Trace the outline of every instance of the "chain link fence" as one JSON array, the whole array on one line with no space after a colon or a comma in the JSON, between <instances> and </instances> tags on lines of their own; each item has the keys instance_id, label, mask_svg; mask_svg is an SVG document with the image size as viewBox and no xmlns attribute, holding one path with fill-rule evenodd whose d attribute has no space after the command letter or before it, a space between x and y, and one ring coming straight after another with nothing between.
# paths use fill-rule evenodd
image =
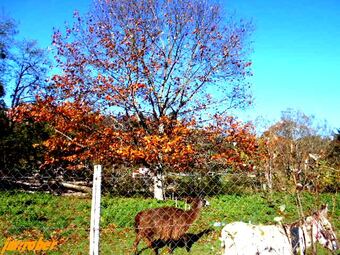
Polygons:
<instances>
[{"instance_id":1,"label":"chain link fence","mask_svg":"<svg viewBox=\"0 0 340 255\"><path fill-rule=\"evenodd\" d=\"M235 173L231 171L202 173L188 173L164 172L161 181L164 201L153 199L156 186L155 177L149 169L134 167L104 167L102 177L102 187L100 233L100 254L155 254L156 249L161 255L171 251L175 254L223 254L220 238L222 229L226 224L236 221L250 222L256 224L276 224L274 218L280 216L283 223L291 223L315 211L323 204L328 204L329 208L328 218L339 236L340 196L336 193L319 193L296 190L295 186L270 190L265 186L259 174L253 173ZM0 177L0 250L10 253L10 248L33 254L34 249L39 253L38 241L45 244L45 250L41 249L41 254L89 254L89 240L93 167L89 167L80 171L71 171L60 168L27 172L17 171L2 171ZM333 254L320 246L317 249L317 254ZM34 246L28 246L28 242L36 242ZM312 254L312 249L306 254Z\"/></svg>"}]
</instances>

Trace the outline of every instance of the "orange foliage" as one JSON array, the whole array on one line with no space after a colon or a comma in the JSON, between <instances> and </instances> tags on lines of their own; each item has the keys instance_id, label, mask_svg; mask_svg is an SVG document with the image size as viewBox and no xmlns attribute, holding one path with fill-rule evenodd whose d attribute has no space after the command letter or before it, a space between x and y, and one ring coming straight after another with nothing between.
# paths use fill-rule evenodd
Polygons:
<instances>
[{"instance_id":1,"label":"orange foliage","mask_svg":"<svg viewBox=\"0 0 340 255\"><path fill-rule=\"evenodd\" d=\"M251 100L244 77L250 75L250 64L244 48L248 32L248 24L231 23L226 26L216 23L220 16L219 8L207 8L208 3L180 1L174 5L168 1L163 1L165 15L156 12L160 23L156 26L150 18L154 16L153 1L98 1L97 8L89 18L84 20L75 12L76 21L72 27L67 27L65 35L58 31L54 32L53 43L56 48L56 60L62 73L53 77L45 95L40 94L35 104L22 105L13 111L13 120L22 121L28 118L47 123L52 131L51 137L43 144L47 151L45 164L64 164L73 168L81 167L85 162L132 163L143 164L151 168L167 167L179 171L208 168L211 163L217 161L226 168L249 169L252 157L256 152L256 140L250 124L243 124L230 117L225 118L216 116L212 124L204 127L196 125L195 120L207 115L212 107L238 108L246 106ZM207 19L200 17L200 9L206 10ZM184 12L178 20L179 10ZM180 33L173 37L173 31ZM163 44L170 39L169 44ZM122 12L117 15L113 12ZM125 13L129 14L127 20Z\"/></svg>"},{"instance_id":2,"label":"orange foliage","mask_svg":"<svg viewBox=\"0 0 340 255\"><path fill-rule=\"evenodd\" d=\"M135 163L147 165L152 168L159 164L177 171L185 171L199 168L204 169L214 162L229 168L244 170L251 170L257 153L257 142L250 123L243 124L230 117L223 118L215 116L215 122L203 128L197 128L194 121L189 122L173 120L163 116L158 122L151 119L146 120L147 128L140 125L138 118L134 116L129 119L106 116L92 110L90 106L80 102L62 102L58 104L50 97L44 100L39 99L36 104L30 104L22 105L12 111L12 120L23 121L27 118L32 118L36 121L48 123L53 129L53 133L50 138L43 143L47 151L44 166L56 164L63 164L70 169L78 169L83 167L85 162ZM208 146L210 152L206 151Z\"/></svg>"},{"instance_id":3,"label":"orange foliage","mask_svg":"<svg viewBox=\"0 0 340 255\"><path fill-rule=\"evenodd\" d=\"M214 147L214 152L210 159L216 160L227 167L232 168L235 170L252 170L256 160L260 155L258 149L257 139L255 135L254 128L249 122L244 124L231 116L227 116L227 117L215 115L215 122L208 127L209 134L210 134L209 138Z\"/></svg>"}]
</instances>

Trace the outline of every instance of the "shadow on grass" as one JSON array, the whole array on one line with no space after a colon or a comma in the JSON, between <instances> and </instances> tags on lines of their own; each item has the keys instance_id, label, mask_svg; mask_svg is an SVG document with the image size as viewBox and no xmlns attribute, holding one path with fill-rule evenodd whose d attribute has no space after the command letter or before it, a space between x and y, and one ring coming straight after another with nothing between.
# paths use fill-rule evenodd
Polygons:
<instances>
[{"instance_id":1,"label":"shadow on grass","mask_svg":"<svg viewBox=\"0 0 340 255\"><path fill-rule=\"evenodd\" d=\"M166 246L170 247L169 248L169 252L172 253L175 249L180 248L185 248L188 253L191 249L194 244L202 237L207 234L208 234L214 230L210 229L206 229L196 234L192 233L189 233L185 234L178 240L170 240L166 241L162 240L159 239L152 242L152 247L154 250L156 254L158 254L158 250ZM136 254L140 254L144 251L148 249L148 247L146 247L142 249Z\"/></svg>"}]
</instances>

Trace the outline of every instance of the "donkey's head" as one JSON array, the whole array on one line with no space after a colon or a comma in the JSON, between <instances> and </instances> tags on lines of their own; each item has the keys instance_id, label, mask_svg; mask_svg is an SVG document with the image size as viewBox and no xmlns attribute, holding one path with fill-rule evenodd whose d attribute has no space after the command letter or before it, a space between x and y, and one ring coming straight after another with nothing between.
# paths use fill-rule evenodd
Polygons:
<instances>
[{"instance_id":1,"label":"donkey's head","mask_svg":"<svg viewBox=\"0 0 340 255\"><path fill-rule=\"evenodd\" d=\"M323 205L319 211L313 214L313 215L306 218L306 222L307 222L311 237L313 238L313 242L318 242L323 246L328 249L332 251L339 249L339 247L335 232L334 231L332 225L328 219L327 214L328 210L328 206L327 205Z\"/></svg>"}]
</instances>

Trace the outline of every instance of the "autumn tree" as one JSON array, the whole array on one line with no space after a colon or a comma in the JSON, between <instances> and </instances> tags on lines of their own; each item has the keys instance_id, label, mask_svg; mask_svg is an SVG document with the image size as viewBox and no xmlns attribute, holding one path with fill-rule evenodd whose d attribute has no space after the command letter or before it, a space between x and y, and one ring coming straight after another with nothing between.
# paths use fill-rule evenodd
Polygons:
<instances>
[{"instance_id":1,"label":"autumn tree","mask_svg":"<svg viewBox=\"0 0 340 255\"><path fill-rule=\"evenodd\" d=\"M73 163L86 159L102 162L106 160L140 163L148 167L155 173L155 197L162 199L163 192L162 176L166 167L179 171L183 171L200 162L199 144L194 140L195 132L204 132L209 137L216 137L215 132L223 130L210 125L215 122L210 120L214 114L219 121L229 119L223 117L230 109L247 107L252 101L246 77L250 75L249 46L248 37L252 29L250 24L242 20L238 20L232 16L223 14L219 5L206 1L179 0L175 1L155 0L132 1L128 0L118 1L97 0L92 10L86 17L81 17L76 11L74 25L66 27L65 33L56 30L52 39L56 49L56 60L63 73L54 76L46 94L39 94L37 104L19 108L17 118L21 119L27 112L37 120L49 122L54 128L56 134L44 144L50 152L65 151L64 158ZM236 162L239 157L231 154L231 150L226 148L215 152L210 158ZM224 141L228 135L226 131L227 121L221 136L211 141L219 142ZM49 154L50 163L59 160L57 156ZM242 138L237 144L240 151L236 154L241 156ZM234 123L232 127L237 130L239 125Z\"/></svg>"},{"instance_id":2,"label":"autumn tree","mask_svg":"<svg viewBox=\"0 0 340 255\"><path fill-rule=\"evenodd\" d=\"M332 141L329 149L327 153L327 161L333 166L339 169L340 167L340 128L339 130L338 128L336 133L334 133Z\"/></svg>"},{"instance_id":3,"label":"autumn tree","mask_svg":"<svg viewBox=\"0 0 340 255\"><path fill-rule=\"evenodd\" d=\"M329 145L329 133L326 126L318 124L314 116L309 116L301 112L292 109L288 109L282 112L281 120L270 127L263 134L261 138L263 151L266 155L266 159L265 164L261 166L265 171L265 178L269 188L273 188L274 177L280 180L280 184L284 184L284 188L294 181L304 186L309 185L311 180L317 171L313 171L314 165L312 164L325 157L325 154ZM286 183L281 181L286 179Z\"/></svg>"}]
</instances>

